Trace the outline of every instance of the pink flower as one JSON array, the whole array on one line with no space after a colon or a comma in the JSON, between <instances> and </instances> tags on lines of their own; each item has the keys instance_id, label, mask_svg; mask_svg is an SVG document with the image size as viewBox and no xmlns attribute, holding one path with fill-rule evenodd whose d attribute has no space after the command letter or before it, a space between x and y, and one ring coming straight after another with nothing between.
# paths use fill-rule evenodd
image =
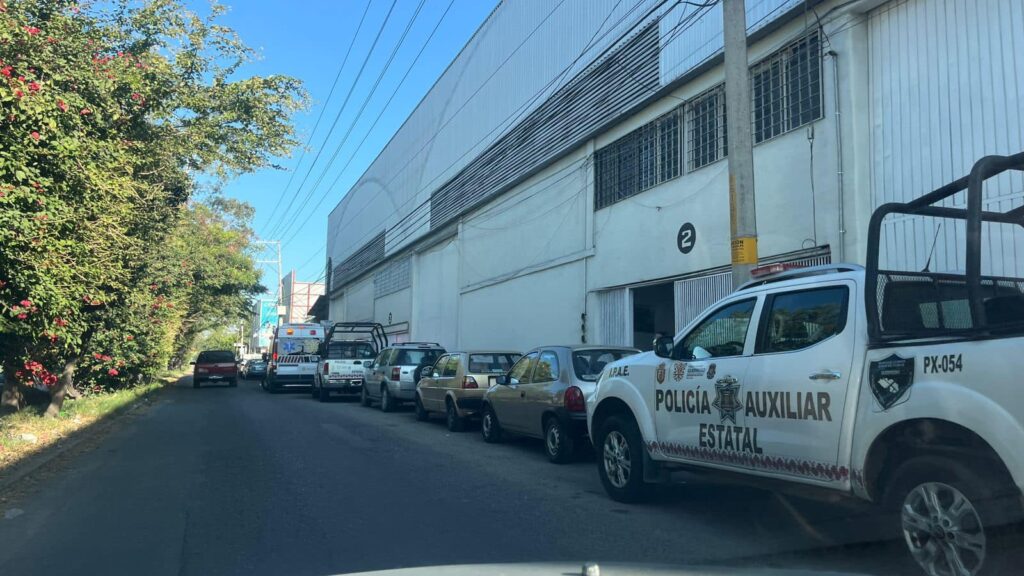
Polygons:
<instances>
[{"instance_id":1,"label":"pink flower","mask_svg":"<svg viewBox=\"0 0 1024 576\"><path fill-rule=\"evenodd\" d=\"M19 302L20 305L24 307L31 307L32 305L32 301L26 299Z\"/></svg>"},{"instance_id":2,"label":"pink flower","mask_svg":"<svg viewBox=\"0 0 1024 576\"><path fill-rule=\"evenodd\" d=\"M88 115L92 113L92 111L91 110L87 108L83 108L80 112L80 115Z\"/></svg>"},{"instance_id":3,"label":"pink flower","mask_svg":"<svg viewBox=\"0 0 1024 576\"><path fill-rule=\"evenodd\" d=\"M33 131L30 135L33 140L38 141L39 141L40 137L40 135L37 131Z\"/></svg>"},{"instance_id":4,"label":"pink flower","mask_svg":"<svg viewBox=\"0 0 1024 576\"><path fill-rule=\"evenodd\" d=\"M94 360L95 359L100 360L102 357L102 355L98 353L93 353Z\"/></svg>"},{"instance_id":5,"label":"pink flower","mask_svg":"<svg viewBox=\"0 0 1024 576\"><path fill-rule=\"evenodd\" d=\"M58 99L57 104L58 108L65 112L68 110L68 105L62 100Z\"/></svg>"},{"instance_id":6,"label":"pink flower","mask_svg":"<svg viewBox=\"0 0 1024 576\"><path fill-rule=\"evenodd\" d=\"M25 26L24 29L27 33L31 36L37 35L40 31L40 29L36 27L30 26Z\"/></svg>"},{"instance_id":7,"label":"pink flower","mask_svg":"<svg viewBox=\"0 0 1024 576\"><path fill-rule=\"evenodd\" d=\"M108 375L114 377L114 376L118 376L119 374L118 370L112 368L107 371Z\"/></svg>"},{"instance_id":8,"label":"pink flower","mask_svg":"<svg viewBox=\"0 0 1024 576\"><path fill-rule=\"evenodd\" d=\"M12 67L9 65L7 65L2 68L0 68L0 74L1 74L7 77L11 77L12 75Z\"/></svg>"},{"instance_id":9,"label":"pink flower","mask_svg":"<svg viewBox=\"0 0 1024 576\"><path fill-rule=\"evenodd\" d=\"M35 92L39 91L41 86L38 82L32 81L28 86L29 90L33 92Z\"/></svg>"},{"instance_id":10,"label":"pink flower","mask_svg":"<svg viewBox=\"0 0 1024 576\"><path fill-rule=\"evenodd\" d=\"M14 93L15 96L20 99L21 98L23 97L23 93L20 89L16 89Z\"/></svg>"},{"instance_id":11,"label":"pink flower","mask_svg":"<svg viewBox=\"0 0 1024 576\"><path fill-rule=\"evenodd\" d=\"M17 319L22 320L28 319L27 318L27 314L23 313L17 315Z\"/></svg>"}]
</instances>

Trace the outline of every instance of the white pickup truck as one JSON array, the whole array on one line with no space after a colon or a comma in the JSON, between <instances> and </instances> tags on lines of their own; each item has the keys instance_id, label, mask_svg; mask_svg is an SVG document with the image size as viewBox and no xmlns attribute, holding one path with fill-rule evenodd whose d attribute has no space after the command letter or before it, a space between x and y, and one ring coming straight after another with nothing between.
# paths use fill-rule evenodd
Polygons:
<instances>
[{"instance_id":1,"label":"white pickup truck","mask_svg":"<svg viewBox=\"0 0 1024 576\"><path fill-rule=\"evenodd\" d=\"M608 364L587 403L589 432L597 451L599 476L612 499L629 502L643 499L651 483L667 482L673 469L709 472L812 493L815 486L883 504L880 517L891 520L892 536L902 535L919 565L929 574L1015 573L1019 566L1001 570L985 529L1023 519L1021 495L1024 472L1024 279L982 275L982 226L1024 227L1024 207L998 212L982 211L982 181L1007 170L1024 170L1024 153L1007 157L986 157L976 164L970 175L907 204L885 204L871 217L866 268L843 264L783 271L754 279L709 309L675 336L656 339L655 350ZM959 220L967 272L956 274L878 268L882 220L891 215ZM942 202L967 189L966 208L953 208Z\"/></svg>"}]
</instances>

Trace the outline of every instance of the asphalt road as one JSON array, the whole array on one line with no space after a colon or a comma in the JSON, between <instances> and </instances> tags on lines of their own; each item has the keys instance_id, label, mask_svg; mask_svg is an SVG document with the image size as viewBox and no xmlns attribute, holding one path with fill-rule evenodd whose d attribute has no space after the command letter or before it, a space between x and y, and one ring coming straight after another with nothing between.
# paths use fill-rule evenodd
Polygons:
<instances>
[{"instance_id":1,"label":"asphalt road","mask_svg":"<svg viewBox=\"0 0 1024 576\"><path fill-rule=\"evenodd\" d=\"M0 505L0 574L34 575L87 574L317 574L444 564L544 561L749 565L840 570L870 574L919 573L898 544L849 544L878 537L860 521L864 507L800 500L746 487L713 485L691 480L665 489L653 503L639 506L620 505L605 497L591 455L563 467L547 463L538 441L515 440L499 445L484 444L476 427L462 434L449 433L440 420L420 424L409 410L389 415L348 402L315 403L307 393L269 395L251 381L234 388L204 387L195 391L188 378L165 392L146 412L126 418L93 447L76 455L56 473L41 473Z\"/></svg>"}]
</instances>

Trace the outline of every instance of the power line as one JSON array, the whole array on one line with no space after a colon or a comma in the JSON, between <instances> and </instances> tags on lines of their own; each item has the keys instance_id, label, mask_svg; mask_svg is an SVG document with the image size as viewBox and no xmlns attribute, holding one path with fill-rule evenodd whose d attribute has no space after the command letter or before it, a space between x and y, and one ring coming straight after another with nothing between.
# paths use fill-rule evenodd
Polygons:
<instances>
[{"instance_id":1,"label":"power line","mask_svg":"<svg viewBox=\"0 0 1024 576\"><path fill-rule=\"evenodd\" d=\"M632 14L642 4L636 4L610 28L604 34L600 34L605 24L614 12L613 8L587 44L576 58L557 75L524 103L500 122L490 131L472 145L460 156L422 188L427 188L480 144L497 131L512 125L554 84L560 80L590 49L598 39L603 39ZM490 80L539 29L563 2L559 2L517 47L509 55L495 70L449 117L422 146L420 151L404 164L388 182L384 184L383 188L389 186L439 135L442 129L450 123L456 116ZM668 0L662 0L638 20L643 21ZM396 208L396 212L407 206L417 197L412 195L406 202ZM326 245L332 245L335 241L343 223L340 223L334 235ZM428 198L410 212L410 216L429 202ZM363 212L371 204L367 203L364 207L351 217L350 221ZM602 55L617 43L612 42ZM290 241L295 237L294 233L285 243ZM367 238L370 234L363 236L360 240ZM323 196L317 206L324 200ZM620 38L625 37L624 33Z\"/></svg>"},{"instance_id":2,"label":"power line","mask_svg":"<svg viewBox=\"0 0 1024 576\"><path fill-rule=\"evenodd\" d=\"M271 212L271 219L277 211L286 195L305 156L308 148L317 130L346 65L356 38L361 30L370 6L373 0L368 0L363 12L356 30L352 37L344 55L342 63L337 72L327 97L316 120L313 128L303 147L298 161L295 166L284 189L278 198L278 200Z\"/></svg>"},{"instance_id":3,"label":"power line","mask_svg":"<svg viewBox=\"0 0 1024 576\"><path fill-rule=\"evenodd\" d=\"M514 124L553 83L557 81L581 59L598 39L602 39L612 32L638 8L641 4L636 4L611 27L604 34L600 34L601 30L614 10L612 10L579 55L551 81L543 87L530 99L500 122L488 133L467 149L464 153L424 186L422 188L428 188L453 166L499 129ZM413 157L387 182L381 188L386 189L411 163L413 159L425 150L427 145L439 136L441 131L469 101L467 100L453 113L451 117L436 130L434 135L424 143L420 153ZM637 26L633 25L614 42L610 43L594 60L595 62L617 45L618 41L626 36ZM642 22L656 12L668 0L663 0L645 12L636 22ZM334 235L326 245L333 245L344 226L344 222L339 222ZM429 197L413 209L406 218L410 217L418 210L429 202ZM368 201L364 206L351 217L349 221L353 220L371 205ZM354 243L358 244L374 234L373 228ZM396 211L410 204L417 196L411 196L409 200L397 207ZM669 13L667 9L655 22L659 21ZM531 36L542 25L543 21L531 32ZM509 61L511 54L499 67L499 68ZM294 235L285 240L285 244L293 239ZM482 84L470 98L482 89ZM655 90L646 86L641 86L649 90ZM524 41L517 49L523 47ZM550 12L545 19L551 16ZM396 226L401 225L401 220ZM491 77L498 71L496 70Z\"/></svg>"},{"instance_id":4,"label":"power line","mask_svg":"<svg viewBox=\"0 0 1024 576\"><path fill-rule=\"evenodd\" d=\"M324 149L340 118L371 56L394 10L397 0L392 0L391 5L380 28L375 36L370 48L360 67L355 79L349 87L344 100L335 117L330 128L313 161L310 165L299 186L298 191L304 186L316 163ZM298 197L298 193L293 197L288 207L281 215L271 234L276 234L277 227L285 221L286 216L294 204L295 199Z\"/></svg>"},{"instance_id":5,"label":"power line","mask_svg":"<svg viewBox=\"0 0 1024 576\"><path fill-rule=\"evenodd\" d=\"M295 213L294 218L285 224L285 228L281 232L282 236L298 223L300 215L333 165L340 152L348 141L353 130L379 86L381 81L389 69L398 51L404 43L426 0L420 0L411 18L391 52L388 58L364 99L337 146L318 177L309 190ZM296 232L301 230L301 226Z\"/></svg>"}]
</instances>

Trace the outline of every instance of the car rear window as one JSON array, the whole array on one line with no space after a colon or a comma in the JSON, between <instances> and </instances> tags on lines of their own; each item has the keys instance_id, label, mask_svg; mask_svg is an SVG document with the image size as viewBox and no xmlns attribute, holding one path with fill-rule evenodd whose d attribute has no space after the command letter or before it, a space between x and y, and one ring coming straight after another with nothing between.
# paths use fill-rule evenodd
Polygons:
<instances>
[{"instance_id":1,"label":"car rear window","mask_svg":"<svg viewBox=\"0 0 1024 576\"><path fill-rule=\"evenodd\" d=\"M234 362L235 360L234 352L230 351L202 351L197 358L197 363L223 363Z\"/></svg>"},{"instance_id":2,"label":"car rear window","mask_svg":"<svg viewBox=\"0 0 1024 576\"><path fill-rule=\"evenodd\" d=\"M392 365L407 366L417 366L423 364L434 364L444 350L428 349L421 350L417 349L400 349L396 359Z\"/></svg>"},{"instance_id":3,"label":"car rear window","mask_svg":"<svg viewBox=\"0 0 1024 576\"><path fill-rule=\"evenodd\" d=\"M468 372L474 374L505 374L511 367L522 355L510 353L489 353L487 354L470 354L469 359Z\"/></svg>"},{"instance_id":4,"label":"car rear window","mask_svg":"<svg viewBox=\"0 0 1024 576\"><path fill-rule=\"evenodd\" d=\"M372 345L365 342L356 342L334 341L329 343L326 357L329 359L371 359L375 357L376 353Z\"/></svg>"},{"instance_id":5,"label":"car rear window","mask_svg":"<svg viewBox=\"0 0 1024 576\"><path fill-rule=\"evenodd\" d=\"M634 354L637 351L617 349L592 349L588 350L573 351L573 364L575 373L577 378L584 381L596 381L600 375L605 366L609 363Z\"/></svg>"}]
</instances>

